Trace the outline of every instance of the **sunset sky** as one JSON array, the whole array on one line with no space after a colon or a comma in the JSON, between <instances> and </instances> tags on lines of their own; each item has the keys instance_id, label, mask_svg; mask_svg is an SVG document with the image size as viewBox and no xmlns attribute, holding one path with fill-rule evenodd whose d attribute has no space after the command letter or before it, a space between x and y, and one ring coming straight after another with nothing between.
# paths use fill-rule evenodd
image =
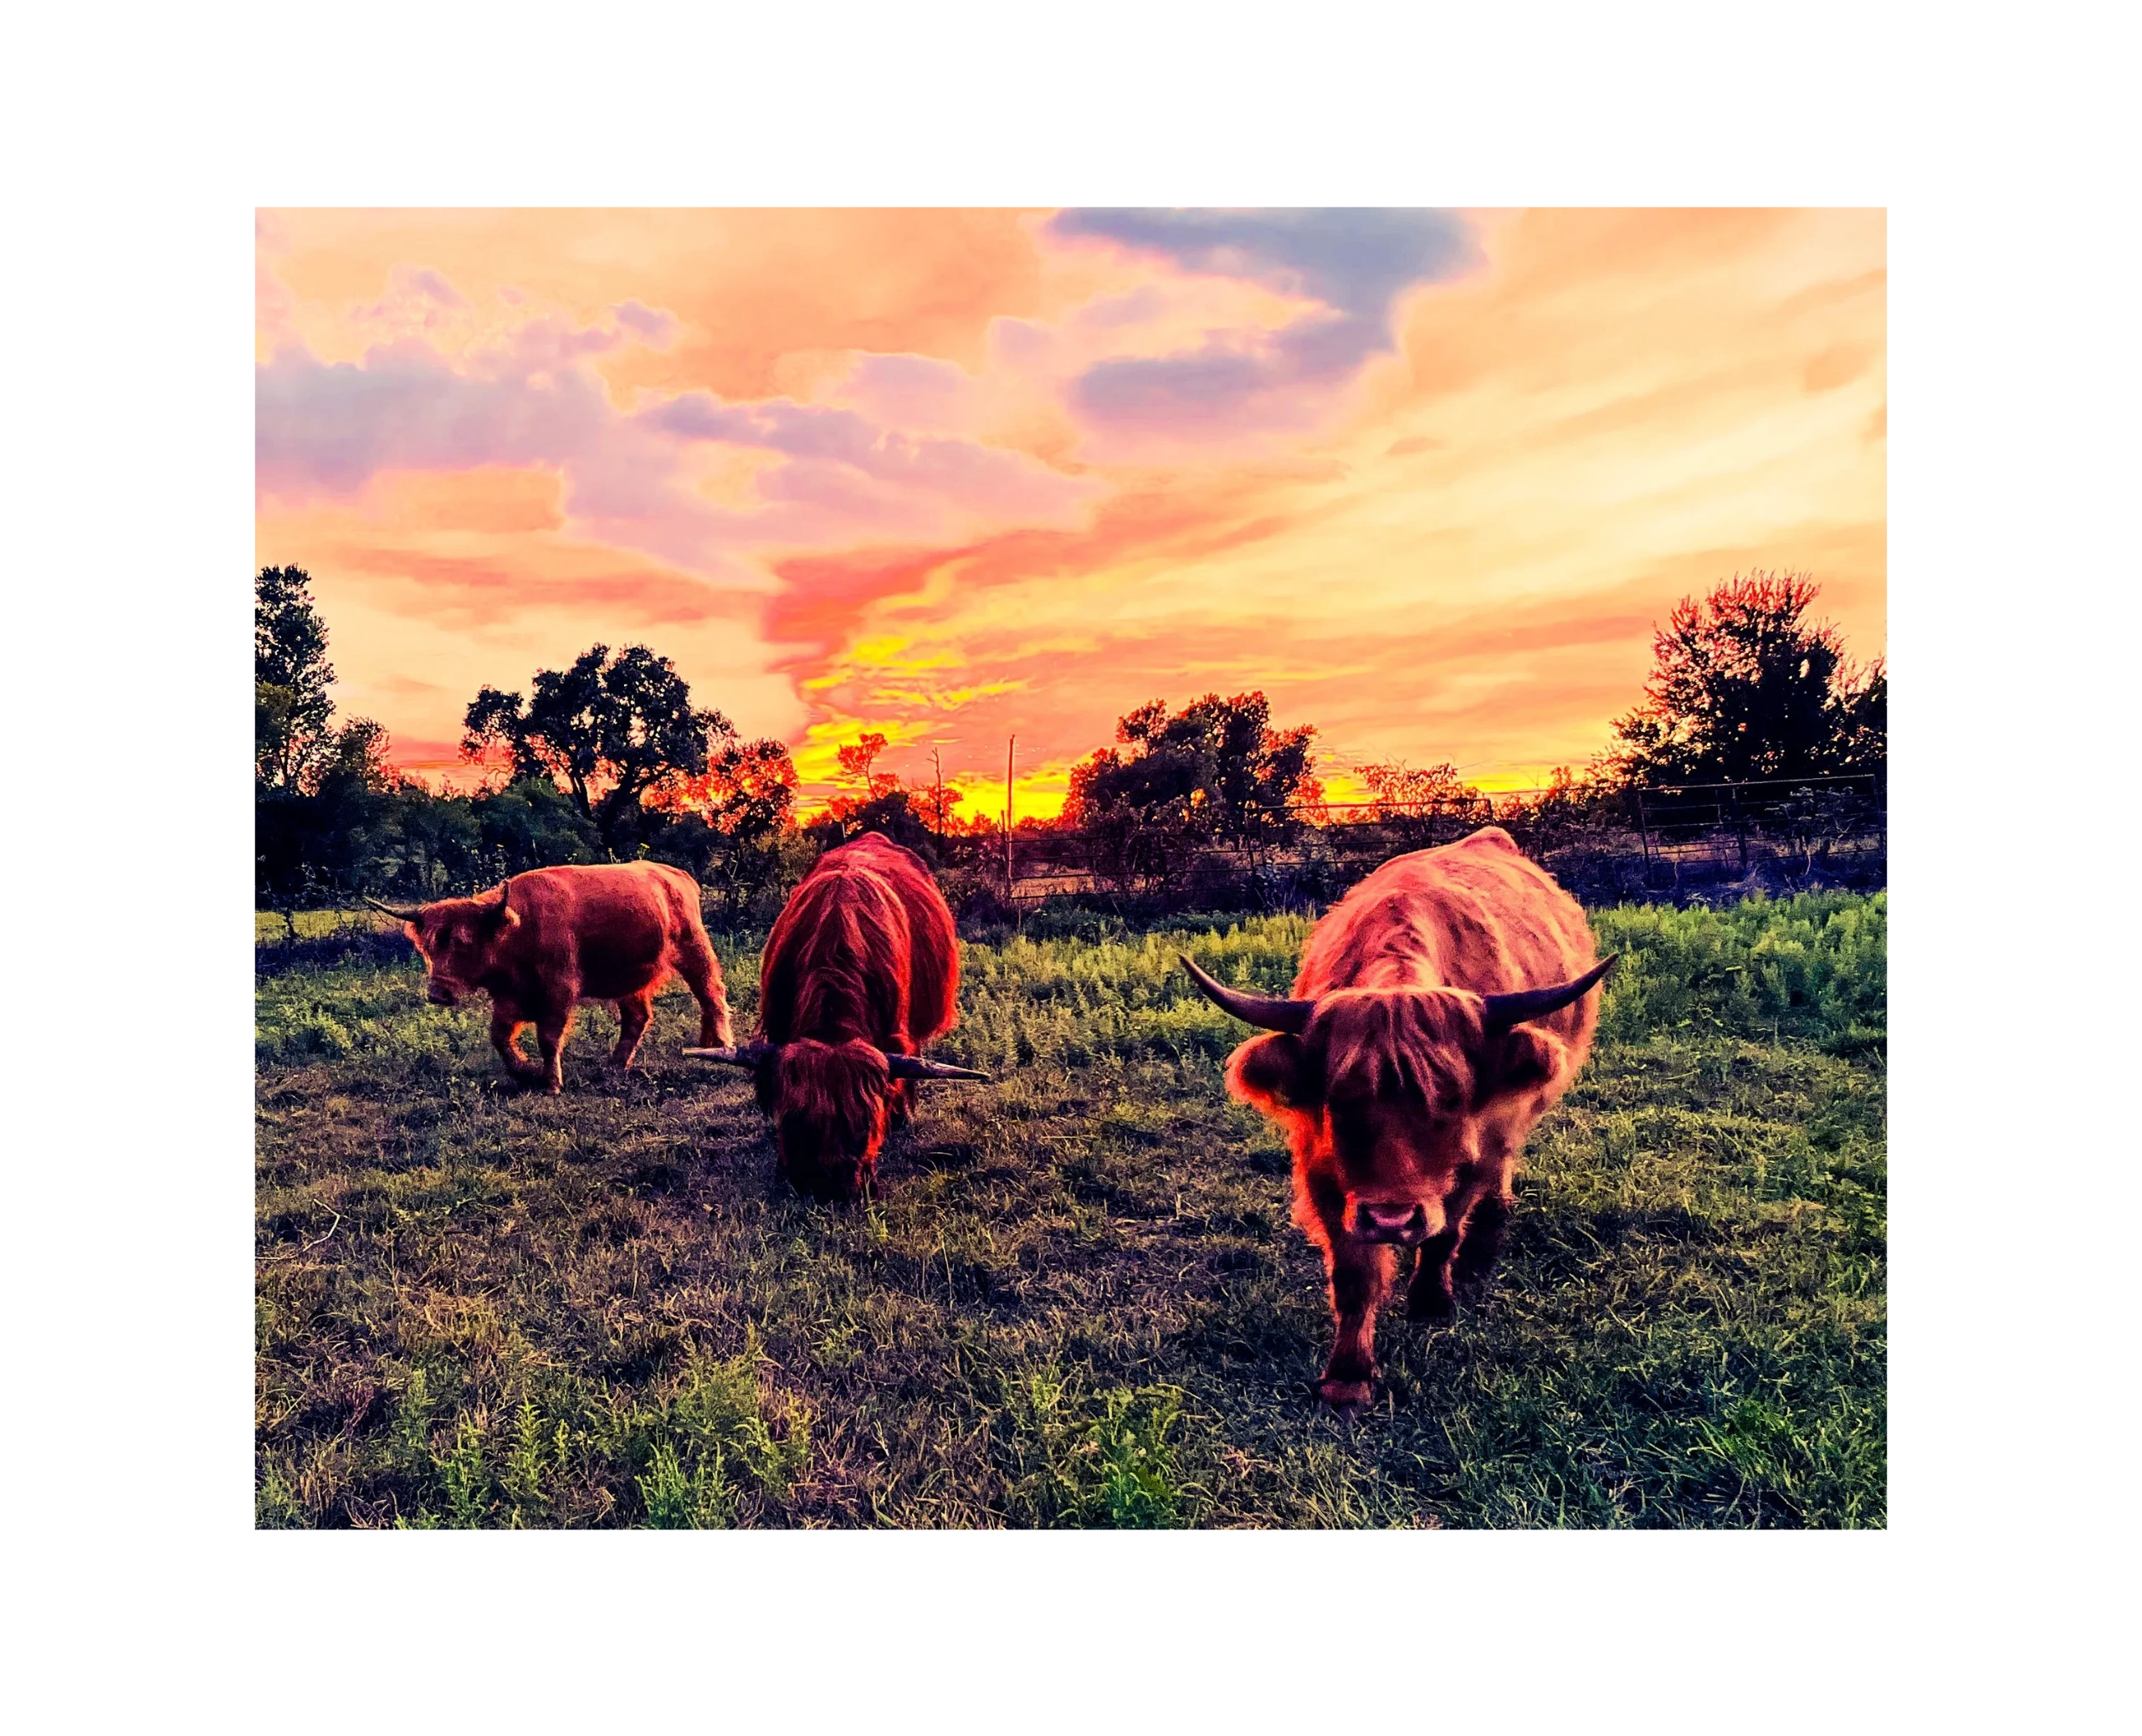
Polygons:
<instances>
[{"instance_id":1,"label":"sunset sky","mask_svg":"<svg viewBox=\"0 0 2142 1736\"><path fill-rule=\"evenodd\" d=\"M1856 658L1885 651L1885 235L1878 212L983 211L289 211L257 218L257 559L307 568L331 631L341 710L382 721L405 771L456 773L462 711L484 684L515 689L594 643L650 645L746 734L788 740L810 796L836 781L835 750L870 729L892 742L879 769L926 779L933 745L975 809L1000 809L1006 736L1018 735L1020 812L1053 812L1069 769L1138 704L1262 688L1279 724L1317 725L1320 776L1343 799L1364 761L1451 762L1487 787L1531 784L1597 751L1648 667L1651 629L1679 596L1753 567L1808 570Z\"/></svg>"}]
</instances>

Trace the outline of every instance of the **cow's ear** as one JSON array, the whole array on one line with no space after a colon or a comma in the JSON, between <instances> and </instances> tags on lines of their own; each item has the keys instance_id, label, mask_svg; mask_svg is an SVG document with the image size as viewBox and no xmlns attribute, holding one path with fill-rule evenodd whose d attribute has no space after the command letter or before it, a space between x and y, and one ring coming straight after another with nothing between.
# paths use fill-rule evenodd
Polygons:
<instances>
[{"instance_id":1,"label":"cow's ear","mask_svg":"<svg viewBox=\"0 0 2142 1736\"><path fill-rule=\"evenodd\" d=\"M1545 1085L1567 1066L1568 1048L1558 1036L1534 1026L1519 1025L1499 1038L1490 1038L1484 1065L1478 1069L1478 1094L1483 1104L1490 1098L1534 1090Z\"/></svg>"},{"instance_id":2,"label":"cow's ear","mask_svg":"<svg viewBox=\"0 0 2142 1736\"><path fill-rule=\"evenodd\" d=\"M1299 1037L1283 1032L1254 1039L1238 1047L1230 1058L1227 1071L1228 1083L1238 1098L1261 1105L1313 1113L1321 1106L1321 1078L1308 1048Z\"/></svg>"},{"instance_id":3,"label":"cow's ear","mask_svg":"<svg viewBox=\"0 0 2142 1736\"><path fill-rule=\"evenodd\" d=\"M502 904L495 920L497 928L502 932L517 927L520 921L520 914L509 904Z\"/></svg>"}]
</instances>

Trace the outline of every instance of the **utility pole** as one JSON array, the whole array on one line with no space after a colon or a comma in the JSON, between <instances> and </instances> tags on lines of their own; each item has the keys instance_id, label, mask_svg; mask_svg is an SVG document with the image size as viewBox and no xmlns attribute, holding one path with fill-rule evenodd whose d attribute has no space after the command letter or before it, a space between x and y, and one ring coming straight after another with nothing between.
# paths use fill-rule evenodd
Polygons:
<instances>
[{"instance_id":1,"label":"utility pole","mask_svg":"<svg viewBox=\"0 0 2142 1736\"><path fill-rule=\"evenodd\" d=\"M1007 776L1005 811L1005 853L1004 858L1007 903L1013 904L1013 867L1012 842L1014 755L1016 735L1007 738Z\"/></svg>"},{"instance_id":2,"label":"utility pole","mask_svg":"<svg viewBox=\"0 0 2142 1736\"><path fill-rule=\"evenodd\" d=\"M933 765L935 771L935 808L938 840L941 849L944 840L944 824L945 814L940 750L933 746Z\"/></svg>"}]
</instances>

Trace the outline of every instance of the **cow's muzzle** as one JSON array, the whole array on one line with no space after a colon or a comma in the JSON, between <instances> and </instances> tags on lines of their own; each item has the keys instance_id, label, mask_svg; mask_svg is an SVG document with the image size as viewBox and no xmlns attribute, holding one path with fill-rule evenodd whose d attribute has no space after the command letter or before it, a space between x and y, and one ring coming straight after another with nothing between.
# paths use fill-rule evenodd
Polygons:
<instances>
[{"instance_id":1,"label":"cow's muzzle","mask_svg":"<svg viewBox=\"0 0 2142 1736\"><path fill-rule=\"evenodd\" d=\"M787 1164L786 1171L789 1182L798 1194L824 1205L846 1205L858 1202L869 1191L875 1169L871 1164L836 1160L828 1164L808 1160Z\"/></svg>"},{"instance_id":2,"label":"cow's muzzle","mask_svg":"<svg viewBox=\"0 0 2142 1736\"><path fill-rule=\"evenodd\" d=\"M1350 1231L1360 1241L1410 1247L1420 1245L1429 1237L1429 1227L1425 1206L1418 1203L1391 1205L1363 1201L1355 1204Z\"/></svg>"},{"instance_id":3,"label":"cow's muzzle","mask_svg":"<svg viewBox=\"0 0 2142 1736\"><path fill-rule=\"evenodd\" d=\"M427 986L426 999L433 1005L449 1007L455 1005L459 997L454 991L434 981Z\"/></svg>"}]
</instances>

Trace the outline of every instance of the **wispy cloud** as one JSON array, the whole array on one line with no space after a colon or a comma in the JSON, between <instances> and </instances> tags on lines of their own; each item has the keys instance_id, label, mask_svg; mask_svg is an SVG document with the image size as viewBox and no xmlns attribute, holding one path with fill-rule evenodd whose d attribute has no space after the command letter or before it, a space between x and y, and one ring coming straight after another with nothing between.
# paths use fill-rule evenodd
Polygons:
<instances>
[{"instance_id":1,"label":"wispy cloud","mask_svg":"<svg viewBox=\"0 0 2142 1736\"><path fill-rule=\"evenodd\" d=\"M1222 430L1248 421L1264 426L1304 426L1320 410L1317 390L1345 381L1370 355L1393 348L1395 305L1407 289L1459 276L1484 261L1477 240L1463 217L1443 211L1336 210L1239 211L1068 210L1051 219L1050 233L1063 238L1102 240L1195 274L1246 279L1314 303L1314 307L1276 330L1253 327L1209 331L1197 345L1165 355L1114 357L1094 363L1074 384L1074 400L1086 418L1103 426L1149 433Z\"/></svg>"},{"instance_id":2,"label":"wispy cloud","mask_svg":"<svg viewBox=\"0 0 2142 1736\"><path fill-rule=\"evenodd\" d=\"M1069 766L1141 700L1262 686L1284 719L1319 724L1327 765L1445 759L1514 778L1587 754L1635 692L1655 621L1680 593L1751 564L1811 566L1858 655L1880 652L1884 551L1883 228L1878 213L1079 211L1057 213L263 213L257 228L259 556L315 571L346 679L400 739L445 742L479 684L516 684L596 642L650 641L745 728L786 736L814 770L865 727L980 791L1001 775L1004 736L1019 735L1022 804L1059 797Z\"/></svg>"}]
</instances>

